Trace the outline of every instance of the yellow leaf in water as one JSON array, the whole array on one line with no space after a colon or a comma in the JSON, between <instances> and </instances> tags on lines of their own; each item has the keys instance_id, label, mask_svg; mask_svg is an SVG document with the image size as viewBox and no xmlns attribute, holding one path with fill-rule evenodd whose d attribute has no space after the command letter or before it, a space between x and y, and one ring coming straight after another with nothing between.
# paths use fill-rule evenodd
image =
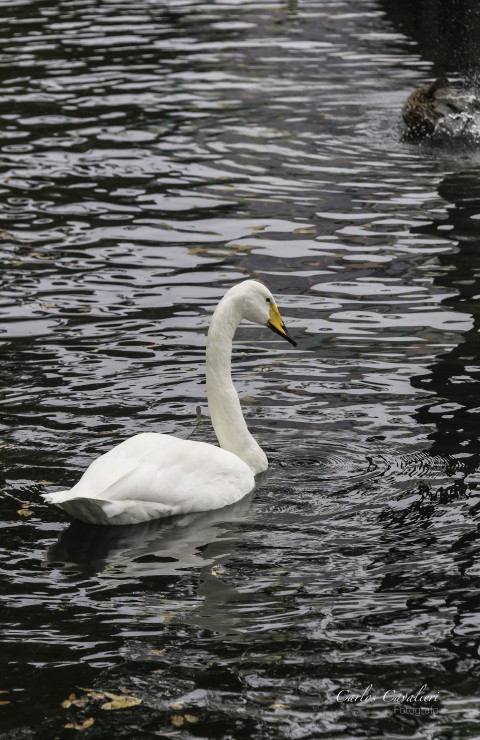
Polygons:
<instances>
[{"instance_id":1,"label":"yellow leaf in water","mask_svg":"<svg viewBox=\"0 0 480 740\"><path fill-rule=\"evenodd\" d=\"M81 724L68 723L63 726L68 729L84 730L89 728L90 727L94 724L95 720L94 718L89 718L86 720Z\"/></svg>"},{"instance_id":2,"label":"yellow leaf in water","mask_svg":"<svg viewBox=\"0 0 480 740\"><path fill-rule=\"evenodd\" d=\"M61 703L62 708L67 709L71 706L72 702L76 700L76 695L73 693L71 693L68 698L62 702Z\"/></svg>"},{"instance_id":3,"label":"yellow leaf in water","mask_svg":"<svg viewBox=\"0 0 480 740\"><path fill-rule=\"evenodd\" d=\"M150 655L162 655L165 653L165 649L151 649L149 652Z\"/></svg>"},{"instance_id":4,"label":"yellow leaf in water","mask_svg":"<svg viewBox=\"0 0 480 740\"><path fill-rule=\"evenodd\" d=\"M172 702L170 706L171 706L172 709L177 710L182 710L184 705L183 702L179 701L175 701L177 702Z\"/></svg>"},{"instance_id":5,"label":"yellow leaf in water","mask_svg":"<svg viewBox=\"0 0 480 740\"><path fill-rule=\"evenodd\" d=\"M309 235L316 234L318 230L314 227L299 227L301 228L294 229L292 233L295 234L305 234Z\"/></svg>"},{"instance_id":6,"label":"yellow leaf in water","mask_svg":"<svg viewBox=\"0 0 480 740\"><path fill-rule=\"evenodd\" d=\"M17 514L21 515L19 516L28 517L30 516L34 513L23 505L21 509L17 510Z\"/></svg>"},{"instance_id":7,"label":"yellow leaf in water","mask_svg":"<svg viewBox=\"0 0 480 740\"><path fill-rule=\"evenodd\" d=\"M276 711L283 710L288 708L288 705L285 704L280 702L278 702L269 706L269 708L274 710Z\"/></svg>"},{"instance_id":8,"label":"yellow leaf in water","mask_svg":"<svg viewBox=\"0 0 480 740\"><path fill-rule=\"evenodd\" d=\"M100 698L108 698L112 700L123 699L125 696L125 694L117 694L110 692L104 692L102 696L102 694L100 694Z\"/></svg>"},{"instance_id":9,"label":"yellow leaf in water","mask_svg":"<svg viewBox=\"0 0 480 740\"><path fill-rule=\"evenodd\" d=\"M183 726L184 722L184 717L181 715L173 715L170 720L171 724L177 727Z\"/></svg>"},{"instance_id":10,"label":"yellow leaf in water","mask_svg":"<svg viewBox=\"0 0 480 740\"><path fill-rule=\"evenodd\" d=\"M196 715L190 714L185 714L184 716L186 721L193 724L198 722L200 720L199 719Z\"/></svg>"},{"instance_id":11,"label":"yellow leaf in water","mask_svg":"<svg viewBox=\"0 0 480 740\"><path fill-rule=\"evenodd\" d=\"M92 697L87 696L83 696L73 701L72 704L77 707L81 708L85 706L90 699Z\"/></svg>"},{"instance_id":12,"label":"yellow leaf in water","mask_svg":"<svg viewBox=\"0 0 480 740\"><path fill-rule=\"evenodd\" d=\"M111 701L101 705L101 709L106 710L114 710L125 709L133 707L138 705L142 703L142 699L134 697L124 696L126 697L119 697Z\"/></svg>"},{"instance_id":13,"label":"yellow leaf in water","mask_svg":"<svg viewBox=\"0 0 480 740\"><path fill-rule=\"evenodd\" d=\"M68 698L69 699L62 701L61 705L64 709L68 709L73 705L78 707L82 707L86 704L90 697L85 696L83 697L77 698L75 693L71 693Z\"/></svg>"},{"instance_id":14,"label":"yellow leaf in water","mask_svg":"<svg viewBox=\"0 0 480 740\"><path fill-rule=\"evenodd\" d=\"M51 260L55 258L51 255L46 254L36 251L32 251L26 254L27 258L46 260Z\"/></svg>"},{"instance_id":15,"label":"yellow leaf in water","mask_svg":"<svg viewBox=\"0 0 480 740\"><path fill-rule=\"evenodd\" d=\"M0 706L4 705L8 705L11 704L11 701L7 700L0 700Z\"/></svg>"},{"instance_id":16,"label":"yellow leaf in water","mask_svg":"<svg viewBox=\"0 0 480 740\"><path fill-rule=\"evenodd\" d=\"M79 699L75 703L79 706L78 702L83 702L83 704L90 700L103 700L106 698L106 694L102 692L99 692L93 689L89 689L80 687L77 687L82 691L86 692L87 695Z\"/></svg>"}]
</instances>

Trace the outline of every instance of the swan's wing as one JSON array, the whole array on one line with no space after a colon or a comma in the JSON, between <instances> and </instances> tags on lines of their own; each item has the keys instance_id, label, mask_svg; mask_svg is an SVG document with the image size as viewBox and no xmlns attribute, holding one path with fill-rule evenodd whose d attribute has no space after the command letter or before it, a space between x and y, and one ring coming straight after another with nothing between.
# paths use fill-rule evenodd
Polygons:
<instances>
[{"instance_id":1,"label":"swan's wing","mask_svg":"<svg viewBox=\"0 0 480 740\"><path fill-rule=\"evenodd\" d=\"M125 489L145 488L145 496L149 487L144 484L142 473L152 472L152 466L162 469L169 470L171 457L169 453L172 446L178 452L178 447L183 441L170 435L150 433L142 433L127 439L92 462L76 485L69 491L73 495L80 495L93 497L100 496L107 499L125 497Z\"/></svg>"}]
</instances>

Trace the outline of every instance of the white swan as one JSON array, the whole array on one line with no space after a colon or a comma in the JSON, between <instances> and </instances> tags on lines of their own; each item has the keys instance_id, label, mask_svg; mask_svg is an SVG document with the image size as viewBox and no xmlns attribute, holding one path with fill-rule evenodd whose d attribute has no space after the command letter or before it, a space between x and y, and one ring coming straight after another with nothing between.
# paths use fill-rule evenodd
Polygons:
<instances>
[{"instance_id":1,"label":"white swan","mask_svg":"<svg viewBox=\"0 0 480 740\"><path fill-rule=\"evenodd\" d=\"M127 525L178 514L216 509L236 502L254 488L256 474L267 469L268 461L265 454L249 432L241 410L240 402L231 379L231 356L234 333L242 318L266 326L296 346L288 334L272 295L264 285L254 280L246 280L227 291L214 312L208 333L206 356L206 381L208 402L213 426L221 448L206 443L181 439L166 434L149 432L136 435L121 443L94 461L72 489L43 495L44 499L66 511L73 518L92 524Z\"/></svg>"}]
</instances>

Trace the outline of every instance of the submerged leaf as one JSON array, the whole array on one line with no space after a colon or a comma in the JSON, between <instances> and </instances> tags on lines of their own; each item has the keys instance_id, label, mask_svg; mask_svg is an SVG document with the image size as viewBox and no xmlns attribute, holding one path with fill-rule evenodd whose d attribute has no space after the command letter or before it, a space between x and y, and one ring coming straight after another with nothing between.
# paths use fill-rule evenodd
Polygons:
<instances>
[{"instance_id":1,"label":"submerged leaf","mask_svg":"<svg viewBox=\"0 0 480 740\"><path fill-rule=\"evenodd\" d=\"M25 502L21 505L21 509L17 510L17 514L21 516L27 517L33 514L33 512L29 509L30 503L29 501Z\"/></svg>"},{"instance_id":2,"label":"submerged leaf","mask_svg":"<svg viewBox=\"0 0 480 740\"><path fill-rule=\"evenodd\" d=\"M61 703L62 708L67 709L71 706L82 707L88 702L90 697L86 696L81 697L77 698L75 693L71 693L68 698Z\"/></svg>"},{"instance_id":3,"label":"submerged leaf","mask_svg":"<svg viewBox=\"0 0 480 740\"><path fill-rule=\"evenodd\" d=\"M71 693L67 699L61 702L61 704L62 708L67 709L71 706L71 705L76 699L76 694L72 693Z\"/></svg>"},{"instance_id":4,"label":"submerged leaf","mask_svg":"<svg viewBox=\"0 0 480 740\"><path fill-rule=\"evenodd\" d=\"M171 724L177 727L183 726L184 722L184 717L181 715L173 715L170 720Z\"/></svg>"},{"instance_id":5,"label":"submerged leaf","mask_svg":"<svg viewBox=\"0 0 480 740\"><path fill-rule=\"evenodd\" d=\"M199 720L198 716L191 714L185 714L184 716L186 721L193 724L198 722Z\"/></svg>"},{"instance_id":6,"label":"submerged leaf","mask_svg":"<svg viewBox=\"0 0 480 740\"><path fill-rule=\"evenodd\" d=\"M106 710L116 710L130 708L138 705L142 703L142 699L134 697L125 696L123 697L118 697L107 703L101 705L101 709Z\"/></svg>"},{"instance_id":7,"label":"submerged leaf","mask_svg":"<svg viewBox=\"0 0 480 740\"><path fill-rule=\"evenodd\" d=\"M80 691L85 692L84 696L77 698L74 693L70 694L68 698L60 704L63 708L68 709L70 706L83 707L90 701L110 699L111 700L101 705L101 709L106 710L115 710L133 707L141 704L143 699L123 694L117 694L110 692L105 692L83 687L78 687Z\"/></svg>"},{"instance_id":8,"label":"submerged leaf","mask_svg":"<svg viewBox=\"0 0 480 740\"><path fill-rule=\"evenodd\" d=\"M27 259L28 258L46 260L50 260L54 259L53 255L51 255L43 253L36 251L32 251L26 254Z\"/></svg>"},{"instance_id":9,"label":"submerged leaf","mask_svg":"<svg viewBox=\"0 0 480 740\"><path fill-rule=\"evenodd\" d=\"M72 723L68 723L64 725L65 728L70 729L83 730L87 729L93 725L95 721L95 719L91 717L91 718L86 719L83 723L79 724Z\"/></svg>"}]
</instances>

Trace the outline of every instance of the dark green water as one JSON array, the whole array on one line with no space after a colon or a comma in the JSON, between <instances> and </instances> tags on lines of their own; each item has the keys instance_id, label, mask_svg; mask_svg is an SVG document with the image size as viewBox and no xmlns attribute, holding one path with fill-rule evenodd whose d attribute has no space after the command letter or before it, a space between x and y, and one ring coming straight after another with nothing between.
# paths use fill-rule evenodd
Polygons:
<instances>
[{"instance_id":1,"label":"dark green water","mask_svg":"<svg viewBox=\"0 0 480 740\"><path fill-rule=\"evenodd\" d=\"M473 738L479 736L480 541L479 442L480 150L470 140L419 145L403 141L399 111L407 93L433 75L430 37L422 48L417 9L434 9L435 3L404 4L400 19L389 2L367 0L283 2L38 1L1 2L0 70L1 392L0 446L2 486L0 736L4 738L209 738L244 740L324 738ZM249 425L270 458L270 471L253 494L229 509L134 527L104 528L70 524L39 495L72 484L92 459L139 430L189 435L198 402L206 410L203 370L206 331L212 310L226 289L246 276L266 279L296 340L296 350L257 326L240 329L233 369ZM108 693L142 700L129 708L107 710ZM451 67L437 55L434 73L458 71ZM429 702L401 698L424 691L433 696ZM196 438L215 439L207 420ZM466 15L456 21L475 32ZM62 707L72 694L82 702ZM17 513L29 501L30 517Z\"/></svg>"}]
</instances>

